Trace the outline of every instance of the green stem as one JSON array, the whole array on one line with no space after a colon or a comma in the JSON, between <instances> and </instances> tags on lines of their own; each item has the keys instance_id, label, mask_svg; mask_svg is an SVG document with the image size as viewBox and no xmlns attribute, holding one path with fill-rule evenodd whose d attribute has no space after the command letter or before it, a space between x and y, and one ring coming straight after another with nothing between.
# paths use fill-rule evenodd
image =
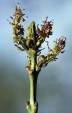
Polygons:
<instances>
[{"instance_id":1,"label":"green stem","mask_svg":"<svg viewBox=\"0 0 72 113\"><path fill-rule=\"evenodd\" d=\"M29 73L30 85L30 103L27 105L28 113L37 113L38 109L38 105L36 100L37 90L37 80L38 74L36 70L37 58L37 56L34 52L34 51L32 51L33 53L30 55L31 64L30 67L32 71L32 73Z\"/></svg>"},{"instance_id":2,"label":"green stem","mask_svg":"<svg viewBox=\"0 0 72 113\"><path fill-rule=\"evenodd\" d=\"M36 60L36 56L31 56L31 69L35 70Z\"/></svg>"},{"instance_id":3,"label":"green stem","mask_svg":"<svg viewBox=\"0 0 72 113\"><path fill-rule=\"evenodd\" d=\"M29 113L37 113L38 107L36 100L37 90L37 76L34 72L34 74L30 74L29 76L30 80L30 109Z\"/></svg>"},{"instance_id":4,"label":"green stem","mask_svg":"<svg viewBox=\"0 0 72 113\"><path fill-rule=\"evenodd\" d=\"M30 104L33 105L34 105L34 104L36 101L36 96L37 92L36 94L37 90L36 92L37 88L37 77L34 75L29 75L30 77Z\"/></svg>"}]
</instances>

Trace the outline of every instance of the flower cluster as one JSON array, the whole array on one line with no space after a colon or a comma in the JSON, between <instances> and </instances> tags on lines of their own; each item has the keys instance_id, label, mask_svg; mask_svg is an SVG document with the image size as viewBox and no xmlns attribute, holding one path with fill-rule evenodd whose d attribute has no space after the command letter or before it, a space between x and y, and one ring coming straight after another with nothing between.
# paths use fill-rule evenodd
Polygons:
<instances>
[{"instance_id":1,"label":"flower cluster","mask_svg":"<svg viewBox=\"0 0 72 113\"><path fill-rule=\"evenodd\" d=\"M46 16L46 20L42 22L44 23L42 24L40 29L37 24L37 28L36 32L38 37L37 40L36 44L38 48L39 48L44 41L45 41L46 37L50 38L49 37L49 35L52 35L52 30L53 22L51 21L47 21L48 18Z\"/></svg>"},{"instance_id":2,"label":"flower cluster","mask_svg":"<svg viewBox=\"0 0 72 113\"><path fill-rule=\"evenodd\" d=\"M58 59L57 56L59 53L63 53L64 51L63 50L65 46L66 42L66 37L63 37L62 35L62 37L58 39L55 41L53 42L55 42L55 46L54 49L50 49L48 46L49 52L47 56L41 55L40 56L38 59L38 61L37 66L41 68L42 67L48 66L47 65L48 63L52 61L56 61Z\"/></svg>"},{"instance_id":3,"label":"flower cluster","mask_svg":"<svg viewBox=\"0 0 72 113\"><path fill-rule=\"evenodd\" d=\"M46 19L41 26L41 28L38 27L38 25L36 29L35 23L33 20L32 22L29 26L26 33L26 38L24 38L24 29L21 23L22 20L24 23L25 19L25 18L22 17L25 15L20 7L19 3L16 7L15 11L13 17L14 15L14 19L12 16L11 18L13 19L13 23L11 23L11 24L13 28L13 37L15 45L18 49L23 51L26 50L28 54L31 54L32 49L34 52L35 50L35 54L36 52L38 56L38 54L40 55L41 53L41 52L40 48L43 42L45 41L46 37L50 37L48 36L53 34L52 33L53 21L48 21L48 17L46 17ZM46 66L48 62L56 60L56 56L60 53L61 53L65 52L63 50L65 46L66 42L66 38L64 37L62 37L60 38L55 41L55 45L54 49L51 49L48 47L49 51L50 50L47 56L42 55L42 56L39 56L38 62L38 66L44 66L45 63L45 67ZM48 45L48 41L47 44Z\"/></svg>"},{"instance_id":4,"label":"flower cluster","mask_svg":"<svg viewBox=\"0 0 72 113\"><path fill-rule=\"evenodd\" d=\"M13 16L15 16L15 20L19 23L21 19L21 17L25 16L24 15L20 7L19 2L18 5L17 5Z\"/></svg>"},{"instance_id":5,"label":"flower cluster","mask_svg":"<svg viewBox=\"0 0 72 113\"><path fill-rule=\"evenodd\" d=\"M51 21L47 21L47 16L45 21L43 21L43 25L42 23L41 28L40 30L37 25L37 31L38 35L45 37L49 37L49 35L52 35L52 30L53 22Z\"/></svg>"},{"instance_id":6,"label":"flower cluster","mask_svg":"<svg viewBox=\"0 0 72 113\"><path fill-rule=\"evenodd\" d=\"M56 55L61 52L62 53L64 52L62 50L64 49L66 42L66 37L63 37L62 35L62 37L56 40L55 42L56 44L54 50L53 51L55 55L56 53Z\"/></svg>"}]
</instances>

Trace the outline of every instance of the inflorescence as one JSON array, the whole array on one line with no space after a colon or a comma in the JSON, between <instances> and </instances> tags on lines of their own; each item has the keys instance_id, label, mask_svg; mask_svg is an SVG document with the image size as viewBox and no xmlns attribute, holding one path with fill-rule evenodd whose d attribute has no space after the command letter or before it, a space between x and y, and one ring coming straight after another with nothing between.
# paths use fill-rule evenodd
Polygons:
<instances>
[{"instance_id":1,"label":"inflorescence","mask_svg":"<svg viewBox=\"0 0 72 113\"><path fill-rule=\"evenodd\" d=\"M19 3L16 7L13 17L10 18L14 21L10 22L8 22L12 25L13 31L13 38L15 45L19 50L23 51L27 50L26 51L28 54L30 50L30 53L32 49L32 51L34 50L35 52L35 54L36 52L39 57L37 63L37 67L43 67L47 66L47 64L51 61L56 61L57 58L56 57L59 53L63 53L64 51L63 52L66 42L66 37L63 37L63 36L55 41L54 40L55 44L55 47L52 49L49 48L49 47L48 45L49 52L47 55L48 56L41 55L41 51L44 49L40 49L40 48L42 44L45 40L47 37L48 39L51 34L52 36L52 33L53 21L48 21L48 17L47 16L45 22L44 20L40 28L39 27L39 23L36 28L34 20L29 26L26 33L27 35L25 39L24 36L24 28L21 22L23 22L27 19L22 17L26 14L24 14L22 8L21 10Z\"/></svg>"}]
</instances>

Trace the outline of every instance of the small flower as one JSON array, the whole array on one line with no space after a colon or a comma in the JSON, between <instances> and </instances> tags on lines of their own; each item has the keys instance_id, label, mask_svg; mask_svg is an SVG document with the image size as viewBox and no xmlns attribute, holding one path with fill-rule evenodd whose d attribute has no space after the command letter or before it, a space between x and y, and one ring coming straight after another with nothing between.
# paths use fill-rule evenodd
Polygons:
<instances>
[{"instance_id":1,"label":"small flower","mask_svg":"<svg viewBox=\"0 0 72 113\"><path fill-rule=\"evenodd\" d=\"M50 35L52 35L52 30L53 22L51 21L47 22L47 20L44 24L43 26L42 24L42 29L47 37Z\"/></svg>"},{"instance_id":2,"label":"small flower","mask_svg":"<svg viewBox=\"0 0 72 113\"><path fill-rule=\"evenodd\" d=\"M66 42L66 37L62 37L58 39L56 43L60 48L61 50L64 49Z\"/></svg>"},{"instance_id":3,"label":"small flower","mask_svg":"<svg viewBox=\"0 0 72 113\"><path fill-rule=\"evenodd\" d=\"M41 29L38 28L39 23L37 26L37 31L38 35L40 35L44 37L49 37L49 35L52 35L52 30L53 22L51 21L47 21L47 16L45 22L44 20L42 26L41 24Z\"/></svg>"},{"instance_id":4,"label":"small flower","mask_svg":"<svg viewBox=\"0 0 72 113\"><path fill-rule=\"evenodd\" d=\"M21 8L20 7L19 2L18 5L17 5L13 16L15 16L15 19L13 19L19 23L22 18L25 14L23 13Z\"/></svg>"},{"instance_id":5,"label":"small flower","mask_svg":"<svg viewBox=\"0 0 72 113\"><path fill-rule=\"evenodd\" d=\"M53 51L55 55L59 55L57 54L62 53L65 51L61 51L64 49L66 42L66 37L63 37L62 35L62 37L56 40L55 43L56 43L55 47Z\"/></svg>"},{"instance_id":6,"label":"small flower","mask_svg":"<svg viewBox=\"0 0 72 113\"><path fill-rule=\"evenodd\" d=\"M14 16L19 15L22 17L24 15L20 7L19 2L18 5L16 7L14 14Z\"/></svg>"}]
</instances>

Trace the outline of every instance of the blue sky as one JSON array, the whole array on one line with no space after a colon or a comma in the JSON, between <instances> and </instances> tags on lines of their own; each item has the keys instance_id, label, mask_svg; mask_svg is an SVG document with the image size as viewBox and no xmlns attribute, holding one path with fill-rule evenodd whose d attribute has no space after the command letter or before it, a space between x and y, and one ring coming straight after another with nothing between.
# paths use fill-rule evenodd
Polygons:
<instances>
[{"instance_id":1,"label":"blue sky","mask_svg":"<svg viewBox=\"0 0 72 113\"><path fill-rule=\"evenodd\" d=\"M36 24L41 24L47 15L49 19L50 20L54 20L53 30L53 34L49 39L50 43L50 47L53 48L54 44L53 41L62 36L63 36L67 37L67 41L65 49L65 53L59 56L57 62L50 63L46 68L44 68L40 75L41 75L42 73L42 77L40 76L39 78L40 84L39 82L40 87L39 91L40 90L42 86L46 87L46 85L51 85L51 83L57 85L55 84L60 85L61 89L61 91L57 88L60 88L56 86L57 89L55 89L61 93L57 93L55 100L51 101L51 100L45 98L45 101L41 101L42 103L40 107L44 106L46 110L46 112L53 113L72 113L72 107L71 109L72 99L72 93L71 89L72 83L72 0L30 0L32 1L26 0L0 0L0 68L3 68L8 70L10 66L15 68L16 70L16 65L22 71L27 64L27 56L25 52L24 53L17 50L14 45L13 42L13 38L12 29L7 20L11 16L12 16L16 5L19 1L21 7L24 8L25 8L25 16L28 16L28 19L23 23L25 30L26 30L31 21L35 20ZM50 77L51 74L57 75L57 79L54 79L53 76ZM48 74L48 72L49 70L49 75L50 76L43 76L44 72L46 72L46 75ZM47 81L46 82L45 85L42 85L43 80ZM43 54L46 54L47 52L47 48L44 52L43 50ZM44 42L43 46L46 47L45 43ZM46 103L46 108L44 105L44 104ZM43 110L39 112L45 112ZM25 71L24 69L23 73ZM47 92L48 94L50 93L48 92ZM47 104L46 101L48 102Z\"/></svg>"}]
</instances>

